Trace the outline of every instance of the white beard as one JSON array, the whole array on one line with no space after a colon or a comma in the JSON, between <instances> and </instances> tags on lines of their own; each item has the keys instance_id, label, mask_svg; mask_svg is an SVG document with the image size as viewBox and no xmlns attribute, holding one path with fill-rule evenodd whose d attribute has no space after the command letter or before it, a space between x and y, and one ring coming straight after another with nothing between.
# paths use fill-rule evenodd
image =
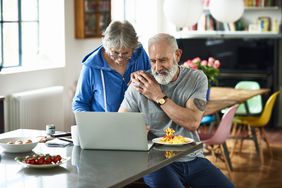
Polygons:
<instances>
[{"instance_id":1,"label":"white beard","mask_svg":"<svg viewBox=\"0 0 282 188\"><path fill-rule=\"evenodd\" d=\"M166 85L170 83L177 72L178 68L178 66L175 62L173 66L170 70L163 71L166 73L165 75L161 74L158 73L153 70L153 67L151 70L154 77L158 83L162 85Z\"/></svg>"}]
</instances>

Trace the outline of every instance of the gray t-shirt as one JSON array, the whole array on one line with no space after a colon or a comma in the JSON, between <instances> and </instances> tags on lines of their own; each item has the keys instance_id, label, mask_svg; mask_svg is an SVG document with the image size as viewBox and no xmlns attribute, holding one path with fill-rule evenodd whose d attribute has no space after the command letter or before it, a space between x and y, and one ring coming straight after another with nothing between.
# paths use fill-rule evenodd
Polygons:
<instances>
[{"instance_id":1,"label":"gray t-shirt","mask_svg":"<svg viewBox=\"0 0 282 188\"><path fill-rule=\"evenodd\" d=\"M190 131L172 121L156 103L148 99L143 95L134 89L131 84L127 90L123 101L120 107L126 109L131 112L140 112L144 113L145 117L146 124L149 125L152 130L151 132L157 136L163 136L164 134L163 130L169 127L175 129L175 135L180 135L194 139L196 142L200 141L197 131ZM206 100L206 96L208 85L207 78L203 72L198 70L194 70L184 67L180 67L180 72L177 80L166 85L161 85L162 91L172 100L177 104L185 108L186 102L190 99L196 98ZM203 149L201 149L183 158L178 161L188 161L193 160L195 156L200 157L204 157L203 153ZM150 69L148 72L151 73Z\"/></svg>"}]
</instances>

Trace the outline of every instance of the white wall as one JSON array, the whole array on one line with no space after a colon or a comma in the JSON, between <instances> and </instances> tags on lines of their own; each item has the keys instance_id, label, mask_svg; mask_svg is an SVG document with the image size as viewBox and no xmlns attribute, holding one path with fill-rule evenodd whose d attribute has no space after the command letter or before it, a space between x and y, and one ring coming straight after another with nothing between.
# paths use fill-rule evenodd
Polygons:
<instances>
[{"instance_id":1,"label":"white wall","mask_svg":"<svg viewBox=\"0 0 282 188\"><path fill-rule=\"evenodd\" d=\"M93 50L101 44L101 39L75 39L74 12L74 0L65 0L65 28L66 32L65 33L65 45L66 53L65 51L66 66L64 69L64 84L67 96L70 96L70 91L73 86L75 80L78 79L81 68L81 62L84 56ZM69 130L70 126L74 123L73 118L73 114L71 108L71 102L69 97L65 97L65 121L66 129Z\"/></svg>"}]
</instances>

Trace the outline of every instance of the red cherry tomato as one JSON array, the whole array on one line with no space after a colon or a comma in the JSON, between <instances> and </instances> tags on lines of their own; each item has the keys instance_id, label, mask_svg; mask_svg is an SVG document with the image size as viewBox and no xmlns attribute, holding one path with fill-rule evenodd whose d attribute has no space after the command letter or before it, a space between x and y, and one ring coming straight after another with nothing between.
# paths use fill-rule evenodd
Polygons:
<instances>
[{"instance_id":1,"label":"red cherry tomato","mask_svg":"<svg viewBox=\"0 0 282 188\"><path fill-rule=\"evenodd\" d=\"M40 156L37 160L37 164L42 165L40 164L44 164L45 160L45 157L44 156Z\"/></svg>"},{"instance_id":2,"label":"red cherry tomato","mask_svg":"<svg viewBox=\"0 0 282 188\"><path fill-rule=\"evenodd\" d=\"M44 155L38 155L36 154L32 156L26 156L24 160L25 163L30 164L35 164L39 165L46 164L55 164L59 163L62 159L63 158L59 155L54 155L52 156L48 154Z\"/></svg>"},{"instance_id":3,"label":"red cherry tomato","mask_svg":"<svg viewBox=\"0 0 282 188\"><path fill-rule=\"evenodd\" d=\"M51 156L46 156L45 159L45 164L51 164L52 160L51 161Z\"/></svg>"},{"instance_id":4,"label":"red cherry tomato","mask_svg":"<svg viewBox=\"0 0 282 188\"><path fill-rule=\"evenodd\" d=\"M33 158L29 158L24 161L28 164L35 164L35 159Z\"/></svg>"}]
</instances>

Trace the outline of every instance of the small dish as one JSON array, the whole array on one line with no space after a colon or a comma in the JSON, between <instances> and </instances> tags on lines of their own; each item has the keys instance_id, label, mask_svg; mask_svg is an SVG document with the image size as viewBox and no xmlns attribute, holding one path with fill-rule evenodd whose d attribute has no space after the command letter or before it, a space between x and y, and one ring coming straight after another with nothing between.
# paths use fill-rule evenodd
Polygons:
<instances>
[{"instance_id":1,"label":"small dish","mask_svg":"<svg viewBox=\"0 0 282 188\"><path fill-rule=\"evenodd\" d=\"M32 151L32 149L33 149L37 146L38 142L39 141L34 140L34 138L28 137L9 137L11 138L6 138L0 139L0 145L2 148L4 152L13 153L20 153ZM21 141L23 142L28 140L30 140L33 142L29 143L14 144L17 141ZM9 142L12 142L13 144L9 144Z\"/></svg>"},{"instance_id":2,"label":"small dish","mask_svg":"<svg viewBox=\"0 0 282 188\"><path fill-rule=\"evenodd\" d=\"M67 158L62 158L61 161L55 164L54 163L52 164L31 164L25 163L24 161L16 160L15 158L16 161L24 167L29 168L53 168L59 166L63 164L71 158L69 157Z\"/></svg>"}]
</instances>

